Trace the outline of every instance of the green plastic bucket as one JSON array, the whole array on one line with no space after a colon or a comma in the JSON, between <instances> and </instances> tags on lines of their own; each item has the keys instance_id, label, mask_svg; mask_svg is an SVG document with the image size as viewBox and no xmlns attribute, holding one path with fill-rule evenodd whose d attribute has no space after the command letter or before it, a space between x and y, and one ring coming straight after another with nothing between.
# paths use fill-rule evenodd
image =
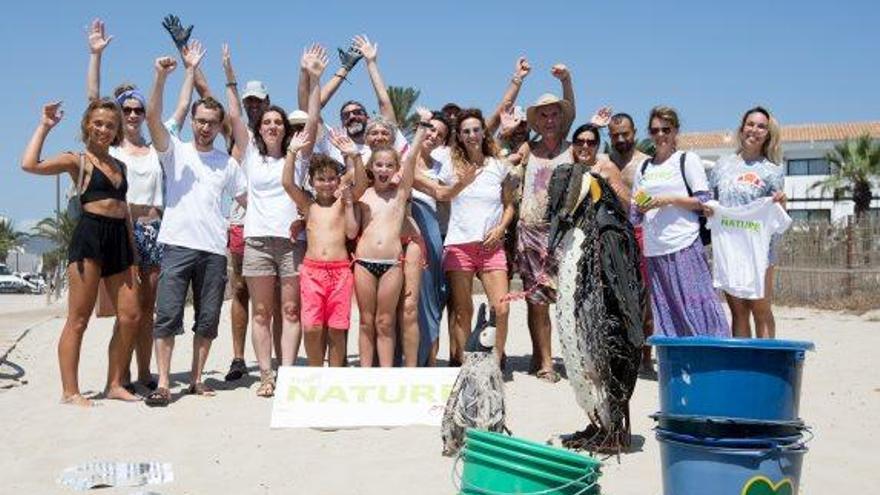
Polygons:
<instances>
[{"instance_id":1,"label":"green plastic bucket","mask_svg":"<svg viewBox=\"0 0 880 495\"><path fill-rule=\"evenodd\" d=\"M460 493L468 495L547 494L591 495L599 493L600 463L594 459L563 450L507 436L476 430L468 430L465 446L461 457L464 461L464 467L460 476Z\"/></svg>"}]
</instances>

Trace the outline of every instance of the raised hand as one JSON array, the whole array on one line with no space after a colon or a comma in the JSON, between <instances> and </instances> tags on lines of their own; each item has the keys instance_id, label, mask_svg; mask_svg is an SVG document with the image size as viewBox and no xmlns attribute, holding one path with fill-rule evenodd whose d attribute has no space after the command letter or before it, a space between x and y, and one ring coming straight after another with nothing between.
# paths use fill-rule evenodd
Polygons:
<instances>
[{"instance_id":1,"label":"raised hand","mask_svg":"<svg viewBox=\"0 0 880 495\"><path fill-rule=\"evenodd\" d=\"M610 122L610 120L613 114L613 110L611 106L604 106L599 109L596 112L591 118L590 122L598 127L606 127Z\"/></svg>"},{"instance_id":2,"label":"raised hand","mask_svg":"<svg viewBox=\"0 0 880 495\"><path fill-rule=\"evenodd\" d=\"M342 199L345 204L353 204L352 185L348 180L342 182L333 195L336 197Z\"/></svg>"},{"instance_id":3,"label":"raised hand","mask_svg":"<svg viewBox=\"0 0 880 495\"><path fill-rule=\"evenodd\" d=\"M422 122L429 122L433 115L431 111L425 107L420 106L415 109L415 112L419 117Z\"/></svg>"},{"instance_id":4,"label":"raised hand","mask_svg":"<svg viewBox=\"0 0 880 495\"><path fill-rule=\"evenodd\" d=\"M516 113L514 107L511 103L506 103L500 114L500 133L503 137L509 135L523 121Z\"/></svg>"},{"instance_id":5,"label":"raised hand","mask_svg":"<svg viewBox=\"0 0 880 495\"><path fill-rule=\"evenodd\" d=\"M530 73L531 67L529 63L525 57L519 57L515 64L514 77L519 77L517 78L523 79Z\"/></svg>"},{"instance_id":6,"label":"raised hand","mask_svg":"<svg viewBox=\"0 0 880 495\"><path fill-rule=\"evenodd\" d=\"M314 77L319 78L323 73L329 63L329 59L324 48L320 45L314 44L304 50L301 60L301 67Z\"/></svg>"},{"instance_id":7,"label":"raised hand","mask_svg":"<svg viewBox=\"0 0 880 495\"><path fill-rule=\"evenodd\" d=\"M49 103L43 106L40 124L50 129L57 125L62 119L64 115L64 112L61 108L62 102L60 101Z\"/></svg>"},{"instance_id":8,"label":"raised hand","mask_svg":"<svg viewBox=\"0 0 880 495\"><path fill-rule=\"evenodd\" d=\"M231 53L228 44L224 43L222 46L222 65L227 81L235 81L234 72L231 60Z\"/></svg>"},{"instance_id":9,"label":"raised hand","mask_svg":"<svg viewBox=\"0 0 880 495\"><path fill-rule=\"evenodd\" d=\"M197 67L204 56L206 52L206 50L198 40L193 40L192 42L182 48L181 52L184 64L186 68L193 68Z\"/></svg>"},{"instance_id":10,"label":"raised hand","mask_svg":"<svg viewBox=\"0 0 880 495\"><path fill-rule=\"evenodd\" d=\"M290 141L288 145L288 151L295 154L310 143L308 133L301 131L292 135Z\"/></svg>"},{"instance_id":11,"label":"raised hand","mask_svg":"<svg viewBox=\"0 0 880 495\"><path fill-rule=\"evenodd\" d=\"M337 48L338 54L342 67L348 71L351 71L361 59L363 55L355 49L353 43L344 52L342 48Z\"/></svg>"},{"instance_id":12,"label":"raised hand","mask_svg":"<svg viewBox=\"0 0 880 495\"><path fill-rule=\"evenodd\" d=\"M570 78L570 73L568 68L563 64L556 64L552 66L551 71L552 76L560 80L560 81L564 81Z\"/></svg>"},{"instance_id":13,"label":"raised hand","mask_svg":"<svg viewBox=\"0 0 880 495\"><path fill-rule=\"evenodd\" d=\"M357 148L353 140L349 137L347 133L341 129L330 129L329 134L329 139L332 145L338 149L344 156L350 156L359 154Z\"/></svg>"},{"instance_id":14,"label":"raised hand","mask_svg":"<svg viewBox=\"0 0 880 495\"><path fill-rule=\"evenodd\" d=\"M482 167L479 168L469 162L467 162L461 165L456 165L454 172L456 179L456 184L461 183L463 187L473 182L477 175L482 171Z\"/></svg>"},{"instance_id":15,"label":"raised hand","mask_svg":"<svg viewBox=\"0 0 880 495\"><path fill-rule=\"evenodd\" d=\"M96 54L100 54L112 40L114 36L107 36L105 32L105 25L100 19L96 18L92 22L88 32L88 42L90 53Z\"/></svg>"},{"instance_id":16,"label":"raised hand","mask_svg":"<svg viewBox=\"0 0 880 495\"><path fill-rule=\"evenodd\" d=\"M378 43L373 43L364 35L357 35L353 38L352 47L359 53L369 62L375 62L378 54Z\"/></svg>"},{"instance_id":17,"label":"raised hand","mask_svg":"<svg viewBox=\"0 0 880 495\"><path fill-rule=\"evenodd\" d=\"M164 56L156 59L154 65L156 72L163 75L167 75L174 71L177 66L177 61L173 58L168 56Z\"/></svg>"},{"instance_id":18,"label":"raised hand","mask_svg":"<svg viewBox=\"0 0 880 495\"><path fill-rule=\"evenodd\" d=\"M194 26L190 25L187 29L183 27L179 18L174 15L169 15L164 18L162 25L167 30L178 49L181 50L187 45Z\"/></svg>"}]
</instances>

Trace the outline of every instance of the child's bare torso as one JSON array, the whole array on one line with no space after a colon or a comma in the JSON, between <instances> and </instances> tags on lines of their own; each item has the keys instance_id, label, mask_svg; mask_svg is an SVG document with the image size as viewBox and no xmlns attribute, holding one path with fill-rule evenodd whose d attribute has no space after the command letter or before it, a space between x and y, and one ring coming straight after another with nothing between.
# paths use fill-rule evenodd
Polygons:
<instances>
[{"instance_id":1,"label":"child's bare torso","mask_svg":"<svg viewBox=\"0 0 880 495\"><path fill-rule=\"evenodd\" d=\"M307 248L306 257L312 259L326 261L344 260L348 258L348 252L346 248L345 217L345 208L342 200L338 199L328 206L322 206L316 203L310 205L307 218Z\"/></svg>"},{"instance_id":2,"label":"child's bare torso","mask_svg":"<svg viewBox=\"0 0 880 495\"><path fill-rule=\"evenodd\" d=\"M366 190L358 204L361 215L362 232L357 247L356 254L359 258L380 259L396 259L400 256L402 248L400 239L404 219L406 215L405 199L398 189L391 190L378 193L371 187Z\"/></svg>"}]
</instances>

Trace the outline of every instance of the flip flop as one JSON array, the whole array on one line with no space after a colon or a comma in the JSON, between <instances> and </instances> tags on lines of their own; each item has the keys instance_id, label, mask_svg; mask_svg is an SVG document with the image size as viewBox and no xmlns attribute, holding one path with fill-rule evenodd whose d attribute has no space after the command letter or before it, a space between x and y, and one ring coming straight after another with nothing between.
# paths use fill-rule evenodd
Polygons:
<instances>
[{"instance_id":1,"label":"flip flop","mask_svg":"<svg viewBox=\"0 0 880 495\"><path fill-rule=\"evenodd\" d=\"M216 395L216 392L211 388L201 382L192 384L187 390L187 394L196 395L207 397L212 397Z\"/></svg>"},{"instance_id":2,"label":"flip flop","mask_svg":"<svg viewBox=\"0 0 880 495\"><path fill-rule=\"evenodd\" d=\"M158 387L146 397L144 401L147 406L152 407L167 407L170 402L171 395L169 389L162 387Z\"/></svg>"}]
</instances>

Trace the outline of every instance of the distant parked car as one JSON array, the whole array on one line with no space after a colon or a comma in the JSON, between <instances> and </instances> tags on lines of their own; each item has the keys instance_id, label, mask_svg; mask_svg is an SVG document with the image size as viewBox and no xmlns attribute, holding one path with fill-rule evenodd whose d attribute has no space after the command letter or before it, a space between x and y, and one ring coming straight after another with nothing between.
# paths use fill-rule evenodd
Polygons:
<instances>
[{"instance_id":1,"label":"distant parked car","mask_svg":"<svg viewBox=\"0 0 880 495\"><path fill-rule=\"evenodd\" d=\"M41 289L38 284L32 283L19 276L12 274L5 264L0 264L0 293L11 293L34 294L41 294L45 289Z\"/></svg>"}]
</instances>

